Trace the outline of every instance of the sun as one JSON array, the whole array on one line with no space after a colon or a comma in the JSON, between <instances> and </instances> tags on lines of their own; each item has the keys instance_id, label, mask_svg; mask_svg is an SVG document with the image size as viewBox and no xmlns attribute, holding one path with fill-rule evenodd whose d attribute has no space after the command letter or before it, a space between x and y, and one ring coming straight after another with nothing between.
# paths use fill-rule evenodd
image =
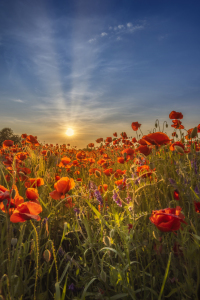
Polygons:
<instances>
[{"instance_id":1,"label":"sun","mask_svg":"<svg viewBox=\"0 0 200 300\"><path fill-rule=\"evenodd\" d=\"M74 134L74 130L72 128L68 128L66 132L67 137L68 136L72 136Z\"/></svg>"}]
</instances>

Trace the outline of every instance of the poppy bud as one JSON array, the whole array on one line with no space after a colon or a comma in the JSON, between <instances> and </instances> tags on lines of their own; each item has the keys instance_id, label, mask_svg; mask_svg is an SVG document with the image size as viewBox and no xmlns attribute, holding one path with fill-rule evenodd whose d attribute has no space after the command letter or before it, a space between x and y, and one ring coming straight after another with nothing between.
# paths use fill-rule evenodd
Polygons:
<instances>
[{"instance_id":1,"label":"poppy bud","mask_svg":"<svg viewBox=\"0 0 200 300\"><path fill-rule=\"evenodd\" d=\"M38 164L35 169L35 173L36 172L39 170L40 166L39 164Z\"/></svg>"},{"instance_id":2,"label":"poppy bud","mask_svg":"<svg viewBox=\"0 0 200 300\"><path fill-rule=\"evenodd\" d=\"M97 177L101 177L101 173L97 170L95 170L95 174Z\"/></svg>"},{"instance_id":3,"label":"poppy bud","mask_svg":"<svg viewBox=\"0 0 200 300\"><path fill-rule=\"evenodd\" d=\"M166 122L166 128L168 128L168 124Z\"/></svg>"},{"instance_id":4,"label":"poppy bud","mask_svg":"<svg viewBox=\"0 0 200 300\"><path fill-rule=\"evenodd\" d=\"M51 258L51 252L47 249L46 249L43 254L43 258L44 258L46 262L49 262Z\"/></svg>"},{"instance_id":5,"label":"poppy bud","mask_svg":"<svg viewBox=\"0 0 200 300\"><path fill-rule=\"evenodd\" d=\"M17 238L12 238L11 241L11 245L14 246L17 244Z\"/></svg>"},{"instance_id":6,"label":"poppy bud","mask_svg":"<svg viewBox=\"0 0 200 300\"><path fill-rule=\"evenodd\" d=\"M11 198L14 199L16 195L16 190L14 188L11 192Z\"/></svg>"},{"instance_id":7,"label":"poppy bud","mask_svg":"<svg viewBox=\"0 0 200 300\"><path fill-rule=\"evenodd\" d=\"M157 123L155 123L155 127L157 128Z\"/></svg>"},{"instance_id":8,"label":"poppy bud","mask_svg":"<svg viewBox=\"0 0 200 300\"><path fill-rule=\"evenodd\" d=\"M194 127L190 136L190 138L195 138L197 135L198 130L197 127Z\"/></svg>"},{"instance_id":9,"label":"poppy bud","mask_svg":"<svg viewBox=\"0 0 200 300\"><path fill-rule=\"evenodd\" d=\"M182 147L175 145L174 147L177 152L180 153L184 153L184 151Z\"/></svg>"},{"instance_id":10,"label":"poppy bud","mask_svg":"<svg viewBox=\"0 0 200 300\"><path fill-rule=\"evenodd\" d=\"M110 236L113 240L115 234L115 230L113 228L110 232Z\"/></svg>"}]
</instances>

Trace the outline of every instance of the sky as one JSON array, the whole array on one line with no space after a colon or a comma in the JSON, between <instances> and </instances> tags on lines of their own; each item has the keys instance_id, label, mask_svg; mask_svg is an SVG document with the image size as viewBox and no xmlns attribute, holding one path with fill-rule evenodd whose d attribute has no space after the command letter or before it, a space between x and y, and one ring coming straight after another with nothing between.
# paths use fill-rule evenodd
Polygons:
<instances>
[{"instance_id":1,"label":"sky","mask_svg":"<svg viewBox=\"0 0 200 300\"><path fill-rule=\"evenodd\" d=\"M153 130L157 118L161 125L167 120L169 127L163 131L170 135L173 129L169 117L170 112L174 110L183 114L182 124L188 129L197 126L200 122L200 1L161 0L157 1L151 0L51 0L0 0L0 130L7 126L19 135L24 133L36 136L41 143L65 144L69 143L81 148L101 137L105 138L112 136L115 131L119 134L125 131L128 136L136 137L136 133L131 129L131 122L140 122L143 135ZM73 128L75 133L72 137L68 137L65 133L68 128Z\"/></svg>"}]
</instances>

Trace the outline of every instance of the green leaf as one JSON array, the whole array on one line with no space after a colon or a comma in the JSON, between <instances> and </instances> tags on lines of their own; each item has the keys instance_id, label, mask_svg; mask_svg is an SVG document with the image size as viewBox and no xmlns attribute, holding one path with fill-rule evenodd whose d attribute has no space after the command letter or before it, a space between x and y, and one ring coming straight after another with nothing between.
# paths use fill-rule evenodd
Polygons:
<instances>
[{"instance_id":1,"label":"green leaf","mask_svg":"<svg viewBox=\"0 0 200 300\"><path fill-rule=\"evenodd\" d=\"M165 273L161 289L158 300L162 300L161 299L164 289L166 281L169 271L171 261L171 257L172 253L170 251L168 262Z\"/></svg>"},{"instance_id":2,"label":"green leaf","mask_svg":"<svg viewBox=\"0 0 200 300\"><path fill-rule=\"evenodd\" d=\"M90 280L90 281L86 286L81 297L81 300L85 300L85 298L87 290L89 287L97 278L96 277Z\"/></svg>"}]
</instances>

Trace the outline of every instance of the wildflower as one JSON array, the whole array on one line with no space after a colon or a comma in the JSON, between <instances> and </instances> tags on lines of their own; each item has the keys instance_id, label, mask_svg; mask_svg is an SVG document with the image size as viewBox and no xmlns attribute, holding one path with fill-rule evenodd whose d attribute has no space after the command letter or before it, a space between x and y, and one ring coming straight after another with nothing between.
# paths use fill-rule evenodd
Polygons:
<instances>
[{"instance_id":1,"label":"wildflower","mask_svg":"<svg viewBox=\"0 0 200 300\"><path fill-rule=\"evenodd\" d=\"M182 113L180 112L173 111L169 114L169 118L172 119L182 119L183 117Z\"/></svg>"},{"instance_id":2,"label":"wildflower","mask_svg":"<svg viewBox=\"0 0 200 300\"><path fill-rule=\"evenodd\" d=\"M68 289L72 291L73 292L77 291L76 290L76 288L74 284L72 283L73 284L69 285Z\"/></svg>"},{"instance_id":3,"label":"wildflower","mask_svg":"<svg viewBox=\"0 0 200 300\"><path fill-rule=\"evenodd\" d=\"M133 226L132 224L128 224L128 229L130 234L130 230L134 227Z\"/></svg>"},{"instance_id":4,"label":"wildflower","mask_svg":"<svg viewBox=\"0 0 200 300\"><path fill-rule=\"evenodd\" d=\"M33 187L31 188L36 188L42 185L44 185L44 181L43 178L29 178L25 183L25 187L28 188Z\"/></svg>"},{"instance_id":5,"label":"wildflower","mask_svg":"<svg viewBox=\"0 0 200 300\"><path fill-rule=\"evenodd\" d=\"M26 191L26 197L30 200L39 204L38 197L39 199L39 195L37 189L33 188L28 188Z\"/></svg>"},{"instance_id":6,"label":"wildflower","mask_svg":"<svg viewBox=\"0 0 200 300\"><path fill-rule=\"evenodd\" d=\"M176 200L180 200L179 197L179 191L178 190L174 190L174 199Z\"/></svg>"},{"instance_id":7,"label":"wildflower","mask_svg":"<svg viewBox=\"0 0 200 300\"><path fill-rule=\"evenodd\" d=\"M2 145L4 150L5 149L6 149L13 146L14 142L11 140L5 140Z\"/></svg>"},{"instance_id":8,"label":"wildflower","mask_svg":"<svg viewBox=\"0 0 200 300\"><path fill-rule=\"evenodd\" d=\"M10 218L10 221L14 223L23 222L27 221L25 220L29 220L33 219L38 221L41 220L40 216L38 214L42 212L42 208L41 205L38 204L31 201L31 202L20 203L14 211Z\"/></svg>"},{"instance_id":9,"label":"wildflower","mask_svg":"<svg viewBox=\"0 0 200 300\"><path fill-rule=\"evenodd\" d=\"M103 203L103 200L99 190L97 188L94 192L94 194L96 198L102 206Z\"/></svg>"},{"instance_id":10,"label":"wildflower","mask_svg":"<svg viewBox=\"0 0 200 300\"><path fill-rule=\"evenodd\" d=\"M149 145L155 145L159 146L161 145L168 144L170 143L170 139L169 138L165 133L161 132L154 132L156 133L151 133L142 137L142 141L143 140Z\"/></svg>"},{"instance_id":11,"label":"wildflower","mask_svg":"<svg viewBox=\"0 0 200 300\"><path fill-rule=\"evenodd\" d=\"M200 202L198 202L194 201L195 211L198 213L200 213Z\"/></svg>"},{"instance_id":12,"label":"wildflower","mask_svg":"<svg viewBox=\"0 0 200 300\"><path fill-rule=\"evenodd\" d=\"M141 126L142 125L137 122L132 122L131 126L134 131L137 131L139 127L140 129Z\"/></svg>"},{"instance_id":13,"label":"wildflower","mask_svg":"<svg viewBox=\"0 0 200 300\"><path fill-rule=\"evenodd\" d=\"M122 207L122 203L119 198L118 195L114 189L113 193L113 197L112 197L114 201L118 206Z\"/></svg>"},{"instance_id":14,"label":"wildflower","mask_svg":"<svg viewBox=\"0 0 200 300\"><path fill-rule=\"evenodd\" d=\"M49 195L55 200L59 200L61 197L62 196L69 192L69 191L75 187L75 183L73 178L69 179L68 177L62 177L61 179L57 181L54 185L55 190L50 193Z\"/></svg>"},{"instance_id":15,"label":"wildflower","mask_svg":"<svg viewBox=\"0 0 200 300\"><path fill-rule=\"evenodd\" d=\"M179 206L175 207L177 208L168 208L155 211L152 211L152 214L150 218L149 218L152 223L156 225L156 226L159 230L164 232L175 231L179 229L181 225L181 222L187 224L184 220L185 216L181 213L182 208Z\"/></svg>"}]
</instances>

